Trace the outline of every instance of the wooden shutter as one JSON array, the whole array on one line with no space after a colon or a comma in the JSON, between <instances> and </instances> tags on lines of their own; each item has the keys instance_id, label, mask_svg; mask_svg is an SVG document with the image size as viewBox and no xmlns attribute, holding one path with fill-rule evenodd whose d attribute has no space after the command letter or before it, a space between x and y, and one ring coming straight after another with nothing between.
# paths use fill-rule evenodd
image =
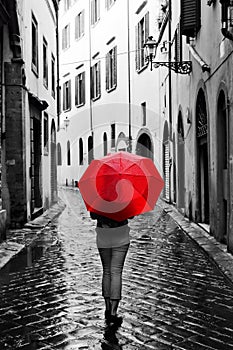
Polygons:
<instances>
[{"instance_id":1,"label":"wooden shutter","mask_svg":"<svg viewBox=\"0 0 233 350\"><path fill-rule=\"evenodd\" d=\"M85 29L84 31L85 25L85 10L83 10L81 16L81 34L85 34L84 33Z\"/></svg>"},{"instance_id":2,"label":"wooden shutter","mask_svg":"<svg viewBox=\"0 0 233 350\"><path fill-rule=\"evenodd\" d=\"M145 36L144 41L145 43L148 39L149 35L149 13L148 11L145 15Z\"/></svg>"},{"instance_id":3,"label":"wooden shutter","mask_svg":"<svg viewBox=\"0 0 233 350\"><path fill-rule=\"evenodd\" d=\"M62 48L64 51L65 47L65 41L66 43L65 36L65 28L63 28L62 31Z\"/></svg>"},{"instance_id":4,"label":"wooden shutter","mask_svg":"<svg viewBox=\"0 0 233 350\"><path fill-rule=\"evenodd\" d=\"M110 56L109 51L106 56L106 90L109 90L109 68L110 70L109 63L109 54Z\"/></svg>"},{"instance_id":5,"label":"wooden shutter","mask_svg":"<svg viewBox=\"0 0 233 350\"><path fill-rule=\"evenodd\" d=\"M66 83L63 83L63 110L64 110L68 109L66 107Z\"/></svg>"},{"instance_id":6,"label":"wooden shutter","mask_svg":"<svg viewBox=\"0 0 233 350\"><path fill-rule=\"evenodd\" d=\"M71 80L69 80L68 83L68 104L67 109L70 109L71 107Z\"/></svg>"},{"instance_id":7,"label":"wooden shutter","mask_svg":"<svg viewBox=\"0 0 233 350\"><path fill-rule=\"evenodd\" d=\"M91 0L91 23L93 26L94 22L94 0Z\"/></svg>"},{"instance_id":8,"label":"wooden shutter","mask_svg":"<svg viewBox=\"0 0 233 350\"><path fill-rule=\"evenodd\" d=\"M94 97L94 67L91 67L90 70L90 91L91 99L95 98Z\"/></svg>"},{"instance_id":9,"label":"wooden shutter","mask_svg":"<svg viewBox=\"0 0 233 350\"><path fill-rule=\"evenodd\" d=\"M100 60L97 64L98 75L97 73L98 81L96 82L97 84L97 96L100 96L101 94L101 67Z\"/></svg>"},{"instance_id":10,"label":"wooden shutter","mask_svg":"<svg viewBox=\"0 0 233 350\"><path fill-rule=\"evenodd\" d=\"M117 47L116 45L113 49L113 85L116 86L117 86Z\"/></svg>"},{"instance_id":11,"label":"wooden shutter","mask_svg":"<svg viewBox=\"0 0 233 350\"><path fill-rule=\"evenodd\" d=\"M81 97L81 103L84 104L85 104L85 72L83 72L82 75L82 82Z\"/></svg>"},{"instance_id":12,"label":"wooden shutter","mask_svg":"<svg viewBox=\"0 0 233 350\"><path fill-rule=\"evenodd\" d=\"M75 79L75 105L78 105L78 76L76 76Z\"/></svg>"},{"instance_id":13,"label":"wooden shutter","mask_svg":"<svg viewBox=\"0 0 233 350\"><path fill-rule=\"evenodd\" d=\"M139 70L140 68L140 61L139 46L139 41L138 43L139 37L139 22L135 28L135 58L136 66L136 70Z\"/></svg>"},{"instance_id":14,"label":"wooden shutter","mask_svg":"<svg viewBox=\"0 0 233 350\"><path fill-rule=\"evenodd\" d=\"M75 39L78 39L79 35L78 26L79 19L79 15L78 14L75 18Z\"/></svg>"},{"instance_id":15,"label":"wooden shutter","mask_svg":"<svg viewBox=\"0 0 233 350\"><path fill-rule=\"evenodd\" d=\"M182 34L191 37L195 37L200 28L201 22L200 16L201 14L201 5L200 0L194 0L196 1L190 0L181 0L181 28Z\"/></svg>"}]
</instances>

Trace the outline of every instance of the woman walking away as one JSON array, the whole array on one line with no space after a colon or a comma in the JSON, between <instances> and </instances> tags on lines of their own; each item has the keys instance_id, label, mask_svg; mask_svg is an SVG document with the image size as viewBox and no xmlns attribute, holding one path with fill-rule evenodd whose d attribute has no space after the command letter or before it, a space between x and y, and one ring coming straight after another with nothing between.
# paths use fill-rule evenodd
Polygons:
<instances>
[{"instance_id":1,"label":"woman walking away","mask_svg":"<svg viewBox=\"0 0 233 350\"><path fill-rule=\"evenodd\" d=\"M92 212L90 214L91 218L97 220L96 234L97 232L96 240L103 268L102 285L102 294L105 300L105 319L107 324L110 325L120 326L122 322L122 317L118 316L117 311L122 295L122 273L126 256L130 245L128 220L126 220L119 222Z\"/></svg>"}]
</instances>

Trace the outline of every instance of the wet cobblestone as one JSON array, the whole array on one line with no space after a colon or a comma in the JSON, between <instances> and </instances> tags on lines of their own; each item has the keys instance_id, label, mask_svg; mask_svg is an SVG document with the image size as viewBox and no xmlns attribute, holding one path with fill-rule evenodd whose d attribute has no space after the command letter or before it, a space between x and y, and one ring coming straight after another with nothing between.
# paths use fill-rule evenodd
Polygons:
<instances>
[{"instance_id":1,"label":"wet cobblestone","mask_svg":"<svg viewBox=\"0 0 233 350\"><path fill-rule=\"evenodd\" d=\"M66 204L66 208L59 218L49 224L38 237L36 242L8 264L0 271L0 350L18 349L65 350L87 349L94 350L100 349L147 350L151 349L166 350L190 350L233 349L233 292L232 285L198 247L175 223L157 207L155 211L136 218L131 221L131 245L124 270L123 297L119 311L124 317L123 325L114 333L104 325L104 304L101 294L101 265L95 242L95 223L89 217L77 192L63 191L61 195Z\"/></svg>"}]
</instances>

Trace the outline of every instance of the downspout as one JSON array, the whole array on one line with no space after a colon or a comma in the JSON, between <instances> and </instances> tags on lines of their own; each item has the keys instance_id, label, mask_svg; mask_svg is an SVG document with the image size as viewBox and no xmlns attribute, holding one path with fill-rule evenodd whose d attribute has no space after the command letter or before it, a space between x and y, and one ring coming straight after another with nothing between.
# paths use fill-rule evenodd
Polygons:
<instances>
[{"instance_id":1,"label":"downspout","mask_svg":"<svg viewBox=\"0 0 233 350\"><path fill-rule=\"evenodd\" d=\"M129 140L128 151L131 152L132 152L132 141L131 122L132 117L131 114L131 79L130 60L130 25L129 6L129 0L127 0L127 30L128 52L128 58L127 56L128 64L128 120L129 124L128 129Z\"/></svg>"},{"instance_id":2,"label":"downspout","mask_svg":"<svg viewBox=\"0 0 233 350\"><path fill-rule=\"evenodd\" d=\"M228 29L228 8L230 4L230 1L228 0L220 0L220 2L222 6L222 16L221 20L222 22L222 26L221 31L224 37L228 39L233 41L233 35Z\"/></svg>"},{"instance_id":3,"label":"downspout","mask_svg":"<svg viewBox=\"0 0 233 350\"><path fill-rule=\"evenodd\" d=\"M171 34L171 30L172 10L172 3L171 5L172 0L169 0L168 17L168 41L169 45L168 56L168 60L169 64L168 71L169 99L169 138L168 136L169 142L169 158L170 160L170 155L171 151L170 146L170 142L172 139L172 131L173 127L172 122L172 90L171 71L171 47L172 43ZM169 201L170 203L171 201L171 165L169 160Z\"/></svg>"},{"instance_id":4,"label":"downspout","mask_svg":"<svg viewBox=\"0 0 233 350\"><path fill-rule=\"evenodd\" d=\"M56 86L57 96L57 131L61 130L60 129L60 85L60 78L59 80L60 74L59 61L59 27L58 29L59 21L59 7L54 4L55 8L56 18L56 59L57 71L56 78L57 82Z\"/></svg>"},{"instance_id":5,"label":"downspout","mask_svg":"<svg viewBox=\"0 0 233 350\"><path fill-rule=\"evenodd\" d=\"M59 21L59 8L57 7L55 7L56 15L56 47L57 65L57 88L56 86L57 92L57 129L59 132L60 128L60 85L60 78L59 80L60 74L60 70L59 65L60 67L59 50L59 27L58 29Z\"/></svg>"}]
</instances>

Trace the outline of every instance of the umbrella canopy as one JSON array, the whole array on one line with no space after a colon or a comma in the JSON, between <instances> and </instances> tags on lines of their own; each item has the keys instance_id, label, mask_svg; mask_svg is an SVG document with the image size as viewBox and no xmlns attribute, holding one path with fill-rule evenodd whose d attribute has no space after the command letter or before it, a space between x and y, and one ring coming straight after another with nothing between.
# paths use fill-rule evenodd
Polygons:
<instances>
[{"instance_id":1,"label":"umbrella canopy","mask_svg":"<svg viewBox=\"0 0 233 350\"><path fill-rule=\"evenodd\" d=\"M151 159L125 152L119 152L105 156L101 159L92 161L84 173L79 182L79 188L87 209L87 210L110 218L117 221L121 221L128 218L154 209L155 205L164 185L164 182Z\"/></svg>"}]
</instances>

